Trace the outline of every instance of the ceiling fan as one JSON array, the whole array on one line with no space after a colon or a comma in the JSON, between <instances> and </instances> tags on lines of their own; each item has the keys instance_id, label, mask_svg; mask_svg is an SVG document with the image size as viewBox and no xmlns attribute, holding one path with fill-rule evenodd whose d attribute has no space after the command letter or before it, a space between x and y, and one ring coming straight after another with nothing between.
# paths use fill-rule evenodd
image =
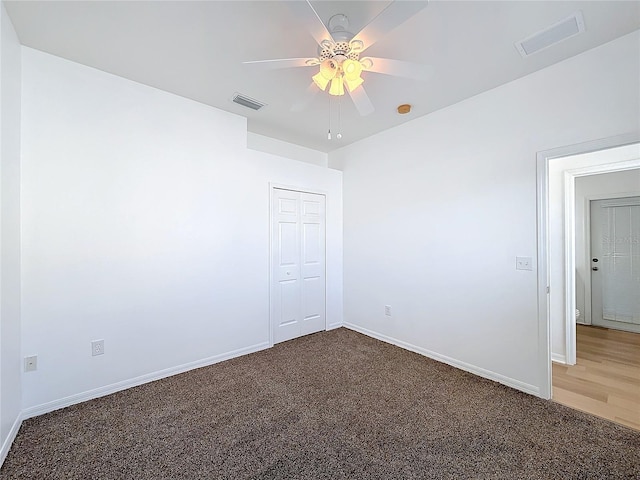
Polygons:
<instances>
[{"instance_id":1,"label":"ceiling fan","mask_svg":"<svg viewBox=\"0 0 640 480\"><path fill-rule=\"evenodd\" d=\"M293 105L292 110L297 111L304 109L318 92L328 90L329 95L340 96L348 92L361 116L369 115L374 111L374 107L364 88L362 72L371 72L422 80L427 79L431 74L431 68L425 65L391 59L374 57L362 57L363 52L392 30L405 22L427 6L427 1L393 1L358 33L354 35L347 30L349 26L348 18L342 14L333 15L326 26L323 22L309 0L285 2L295 15L306 27L319 46L317 57L312 57L251 61L242 63L268 70L295 67L320 67L312 78L312 82L307 89L307 94L302 100Z\"/></svg>"}]
</instances>

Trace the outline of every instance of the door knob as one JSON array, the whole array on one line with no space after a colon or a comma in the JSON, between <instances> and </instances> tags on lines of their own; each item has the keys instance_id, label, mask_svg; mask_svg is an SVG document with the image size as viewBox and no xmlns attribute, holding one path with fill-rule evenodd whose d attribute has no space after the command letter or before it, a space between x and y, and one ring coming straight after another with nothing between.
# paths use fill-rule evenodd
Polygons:
<instances>
[{"instance_id":1,"label":"door knob","mask_svg":"<svg viewBox=\"0 0 640 480\"><path fill-rule=\"evenodd\" d=\"M594 271L598 271L599 270L597 266L593 266L595 267L592 267L593 272Z\"/></svg>"}]
</instances>

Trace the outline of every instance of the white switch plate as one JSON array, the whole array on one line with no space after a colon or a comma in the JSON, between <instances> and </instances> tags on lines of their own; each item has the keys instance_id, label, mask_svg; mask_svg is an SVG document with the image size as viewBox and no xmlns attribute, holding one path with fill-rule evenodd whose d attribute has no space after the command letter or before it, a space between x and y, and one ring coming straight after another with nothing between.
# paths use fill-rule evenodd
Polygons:
<instances>
[{"instance_id":1,"label":"white switch plate","mask_svg":"<svg viewBox=\"0 0 640 480\"><path fill-rule=\"evenodd\" d=\"M96 340L91 342L92 354L92 356L95 356L104 354L104 340Z\"/></svg>"},{"instance_id":2,"label":"white switch plate","mask_svg":"<svg viewBox=\"0 0 640 480\"><path fill-rule=\"evenodd\" d=\"M385 311L385 315L390 317L391 315L391 306L389 305L385 305L384 309Z\"/></svg>"},{"instance_id":3,"label":"white switch plate","mask_svg":"<svg viewBox=\"0 0 640 480\"><path fill-rule=\"evenodd\" d=\"M28 356L24 358L24 371L27 372L36 371L37 369L37 355L32 355L34 356Z\"/></svg>"},{"instance_id":4,"label":"white switch plate","mask_svg":"<svg viewBox=\"0 0 640 480\"><path fill-rule=\"evenodd\" d=\"M532 257L516 257L516 270L533 270L532 261Z\"/></svg>"}]
</instances>

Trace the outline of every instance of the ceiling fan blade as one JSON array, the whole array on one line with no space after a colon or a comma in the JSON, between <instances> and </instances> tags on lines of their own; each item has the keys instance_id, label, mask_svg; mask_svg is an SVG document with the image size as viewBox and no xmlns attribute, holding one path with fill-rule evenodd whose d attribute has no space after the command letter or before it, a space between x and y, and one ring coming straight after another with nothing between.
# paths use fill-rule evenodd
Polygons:
<instances>
[{"instance_id":1,"label":"ceiling fan blade","mask_svg":"<svg viewBox=\"0 0 640 480\"><path fill-rule=\"evenodd\" d=\"M308 0L304 1L289 1L285 2L297 18L306 28L320 46L324 40L334 41L330 33L316 11Z\"/></svg>"},{"instance_id":2,"label":"ceiling fan blade","mask_svg":"<svg viewBox=\"0 0 640 480\"><path fill-rule=\"evenodd\" d=\"M290 109L293 112L300 112L306 109L315 97L319 91L319 89L314 82L311 82L302 98L298 101L293 104Z\"/></svg>"},{"instance_id":3,"label":"ceiling fan blade","mask_svg":"<svg viewBox=\"0 0 640 480\"><path fill-rule=\"evenodd\" d=\"M404 77L419 80L427 80L434 74L434 68L430 65L420 64L397 60L374 57L367 57L362 59L363 67L364 70L383 74ZM371 60L370 65L366 60Z\"/></svg>"},{"instance_id":4,"label":"ceiling fan blade","mask_svg":"<svg viewBox=\"0 0 640 480\"><path fill-rule=\"evenodd\" d=\"M319 65L318 59L314 58L291 58L287 59L274 59L270 60L248 61L242 63L265 70L269 70L287 68L311 66Z\"/></svg>"},{"instance_id":5,"label":"ceiling fan blade","mask_svg":"<svg viewBox=\"0 0 640 480\"><path fill-rule=\"evenodd\" d=\"M364 89L362 85L361 85L352 91L347 90L353 101L357 109L361 116L366 116L374 112L374 107L369 97Z\"/></svg>"},{"instance_id":6,"label":"ceiling fan blade","mask_svg":"<svg viewBox=\"0 0 640 480\"><path fill-rule=\"evenodd\" d=\"M375 43L391 31L425 8L429 2L425 1L400 1L396 0L391 3L357 34L355 36L352 41L358 40L363 42L365 50Z\"/></svg>"}]
</instances>

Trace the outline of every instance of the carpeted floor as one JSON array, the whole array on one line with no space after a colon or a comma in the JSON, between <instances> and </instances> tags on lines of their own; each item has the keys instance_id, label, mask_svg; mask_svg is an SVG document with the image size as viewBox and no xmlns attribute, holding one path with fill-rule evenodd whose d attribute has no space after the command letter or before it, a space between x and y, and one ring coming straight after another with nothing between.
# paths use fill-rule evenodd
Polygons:
<instances>
[{"instance_id":1,"label":"carpeted floor","mask_svg":"<svg viewBox=\"0 0 640 480\"><path fill-rule=\"evenodd\" d=\"M536 398L343 328L293 340L267 350L137 387L25 421L0 473L2 480L19 479L191 479L640 479L640 433L556 404Z\"/></svg>"}]
</instances>

